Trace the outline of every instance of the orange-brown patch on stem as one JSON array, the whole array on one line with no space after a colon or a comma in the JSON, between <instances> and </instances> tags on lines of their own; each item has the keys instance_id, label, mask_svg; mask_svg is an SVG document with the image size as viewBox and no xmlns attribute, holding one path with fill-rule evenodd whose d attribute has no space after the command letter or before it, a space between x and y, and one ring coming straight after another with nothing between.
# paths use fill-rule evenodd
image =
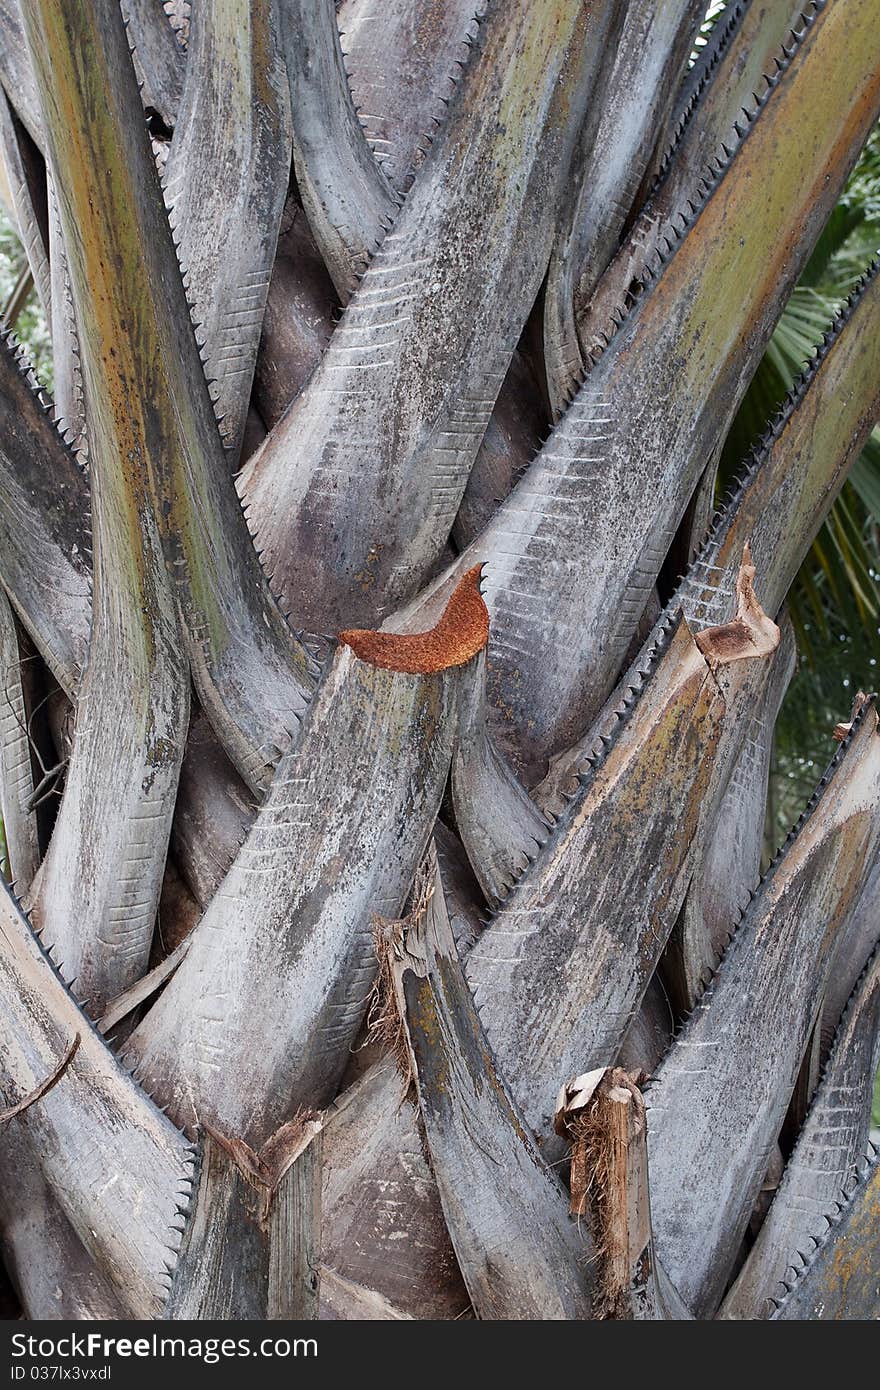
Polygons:
<instances>
[{"instance_id":1,"label":"orange-brown patch on stem","mask_svg":"<svg viewBox=\"0 0 880 1390\"><path fill-rule=\"evenodd\" d=\"M426 632L405 635L369 630L347 630L339 634L339 640L351 648L359 659L377 667L405 674L427 675L465 664L486 646L489 633L489 614L480 592L481 564L468 570L461 579L436 625Z\"/></svg>"},{"instance_id":2,"label":"orange-brown patch on stem","mask_svg":"<svg viewBox=\"0 0 880 1390\"><path fill-rule=\"evenodd\" d=\"M694 637L697 645L712 670L739 660L771 655L780 643L780 630L762 608L753 588L756 570L751 560L750 545L746 542L736 584L737 608L735 616L729 623L705 629Z\"/></svg>"}]
</instances>

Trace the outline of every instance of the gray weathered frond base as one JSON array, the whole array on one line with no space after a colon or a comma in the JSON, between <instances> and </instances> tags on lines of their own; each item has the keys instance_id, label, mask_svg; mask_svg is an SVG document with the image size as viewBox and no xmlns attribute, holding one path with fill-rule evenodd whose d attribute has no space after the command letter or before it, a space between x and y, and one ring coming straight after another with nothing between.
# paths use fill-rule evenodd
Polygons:
<instances>
[{"instance_id":1,"label":"gray weathered frond base","mask_svg":"<svg viewBox=\"0 0 880 1390\"><path fill-rule=\"evenodd\" d=\"M329 1304L334 1317L386 1317L454 1319L466 1313L470 1304L443 1216L435 1176L428 1159L419 1116L409 1097L410 1079L403 1080L394 1058L386 1056L351 1085L325 1117L323 1170L321 1315Z\"/></svg>"},{"instance_id":2,"label":"gray weathered frond base","mask_svg":"<svg viewBox=\"0 0 880 1390\"><path fill-rule=\"evenodd\" d=\"M37 1320L88 1320L125 1318L129 1311L109 1279L101 1273L77 1234L42 1172L38 1154L21 1126L6 1125L0 1138L0 1163L5 1180L0 1185L0 1219L3 1228L2 1249L5 1264L30 1318Z\"/></svg>"},{"instance_id":3,"label":"gray weathered frond base","mask_svg":"<svg viewBox=\"0 0 880 1390\"><path fill-rule=\"evenodd\" d=\"M661 1066L647 1096L653 1211L658 1253L672 1281L693 1311L703 1317L720 1300L794 1085L807 1040L818 1013L837 932L841 931L880 836L880 741L874 704L866 704L820 787L808 814L768 873L734 933L715 976Z\"/></svg>"},{"instance_id":4,"label":"gray weathered frond base","mask_svg":"<svg viewBox=\"0 0 880 1390\"><path fill-rule=\"evenodd\" d=\"M551 1132L554 1102L560 1079L583 1070L612 1065L673 925L693 869L693 848L726 707L719 686L684 622L677 629L645 693L538 853L470 952L465 968L492 1047L525 1117L540 1136ZM632 845L632 827L640 825L639 846Z\"/></svg>"},{"instance_id":5,"label":"gray weathered frond base","mask_svg":"<svg viewBox=\"0 0 880 1390\"><path fill-rule=\"evenodd\" d=\"M207 1123L258 1146L298 1107L324 1106L334 1097L368 1002L375 971L374 927L399 917L439 809L459 719L460 691L470 663L485 644L487 626L477 570L463 581L440 625L420 638L390 639L379 633L348 632L311 707L299 745L280 764L270 791L241 850L194 933L182 965L126 1046L125 1056L182 1126ZM255 1026L264 1040L255 1055L252 1040Z\"/></svg>"},{"instance_id":6,"label":"gray weathered frond base","mask_svg":"<svg viewBox=\"0 0 880 1390\"><path fill-rule=\"evenodd\" d=\"M680 243L656 266L656 284L639 299L526 473L458 564L486 561L485 596L492 615L490 700L500 723L510 721L525 773L532 783L547 771L547 760L582 736L610 693L690 497L719 442L843 181L880 108L880 82L868 34L876 18L857 6L843 13L834 3L819 9L772 86L738 151ZM814 75L827 67L840 74L833 104L803 106ZM799 131L783 163L779 158L780 127ZM763 238L786 252L768 259ZM754 331L742 334L736 322L753 324Z\"/></svg>"},{"instance_id":7,"label":"gray weathered frond base","mask_svg":"<svg viewBox=\"0 0 880 1390\"><path fill-rule=\"evenodd\" d=\"M184 1232L164 1317L174 1319L299 1320L317 1317L319 1280L321 1143L319 1119L306 1117L287 1126L275 1136L261 1156L208 1130L200 1146L198 1184Z\"/></svg>"},{"instance_id":8,"label":"gray weathered frond base","mask_svg":"<svg viewBox=\"0 0 880 1390\"><path fill-rule=\"evenodd\" d=\"M589 1238L568 1215L564 1192L558 1178L544 1161L499 1076L460 965L435 860L429 858L426 872L428 897L418 918L389 947L394 986L405 1021L409 1049L438 1190L457 1258L476 1312L482 1318L567 1319L589 1317L592 1304Z\"/></svg>"},{"instance_id":9,"label":"gray weathered frond base","mask_svg":"<svg viewBox=\"0 0 880 1390\"><path fill-rule=\"evenodd\" d=\"M648 281L658 256L662 257L691 221L749 129L751 116L772 80L789 59L793 30L803 31L804 0L775 0L769 5L743 0L727 5L699 59L684 82L671 140L655 150L656 169L649 172L650 190L638 218L589 294L579 293L574 311L578 365L598 359L617 327L616 318L630 307L634 287Z\"/></svg>"},{"instance_id":10,"label":"gray weathered frond base","mask_svg":"<svg viewBox=\"0 0 880 1390\"><path fill-rule=\"evenodd\" d=\"M546 778L534 791L537 802L551 811L557 808L564 791L571 789L574 774L588 766L588 756L613 729L623 690L639 689L670 615L680 608L693 625L722 624L734 617L737 583L744 546L748 543L755 570L754 585L768 614L776 614L851 465L880 411L880 259L876 259L862 277L792 391L784 407L751 457L737 486L727 498L667 606L587 734L554 761Z\"/></svg>"},{"instance_id":11,"label":"gray weathered frond base","mask_svg":"<svg viewBox=\"0 0 880 1390\"><path fill-rule=\"evenodd\" d=\"M130 1079L69 994L7 891L0 897L0 988L3 994L2 1084L7 1104L20 1099L41 1084L77 1038L77 1049L53 1087L10 1124L20 1126L23 1141L39 1154L44 1177L85 1248L114 1285L121 1300L136 1317L154 1317L161 1311L168 1293L169 1273L180 1239L180 1214L190 1194L194 1160L191 1146Z\"/></svg>"},{"instance_id":12,"label":"gray weathered frond base","mask_svg":"<svg viewBox=\"0 0 880 1390\"><path fill-rule=\"evenodd\" d=\"M549 255L554 218L578 129L596 76L613 5L583 6L573 0L551 0L539 7L517 0L514 5L489 7L448 113L417 179L346 308L332 341L306 388L243 471L241 485L253 533L279 591L300 625L322 632L352 622L375 624L416 591L441 554L525 319L539 291Z\"/></svg>"},{"instance_id":13,"label":"gray weathered frond base","mask_svg":"<svg viewBox=\"0 0 880 1390\"><path fill-rule=\"evenodd\" d=\"M780 619L782 635L779 648L765 669L763 685L753 682L747 687L745 704L752 705L753 713L744 707L737 723L742 727L743 740L720 796L711 796L700 871L691 882L681 915L672 933L663 964L664 981L673 988L679 1009L688 1014L713 973L726 944L731 924L740 917L759 881L774 723L795 666L795 640L791 623Z\"/></svg>"},{"instance_id":14,"label":"gray weathered frond base","mask_svg":"<svg viewBox=\"0 0 880 1390\"><path fill-rule=\"evenodd\" d=\"M811 1259L799 1260L788 1270L785 1284L788 1291L773 1316L774 1320L865 1320L877 1317L877 1279L880 1184L880 1153L869 1143L865 1161L857 1176L842 1195L835 1222Z\"/></svg>"},{"instance_id":15,"label":"gray weathered frond base","mask_svg":"<svg viewBox=\"0 0 880 1390\"><path fill-rule=\"evenodd\" d=\"M580 163L573 206L564 210L545 289L544 338L549 392L556 417L569 402L586 373L580 344L578 321L613 253L653 151L658 127L664 124L704 6L701 0L657 0L651 4L630 3L620 6L621 20L600 101L595 103L582 135L586 155Z\"/></svg>"},{"instance_id":16,"label":"gray weathered frond base","mask_svg":"<svg viewBox=\"0 0 880 1390\"><path fill-rule=\"evenodd\" d=\"M836 1035L833 1050L764 1225L742 1271L724 1301L720 1315L725 1318L753 1318L770 1316L774 1299L780 1299L792 1262L814 1250L835 1220L847 1182L862 1165L869 1138L868 1130L874 1082L880 1060L880 949L878 945L852 996Z\"/></svg>"},{"instance_id":17,"label":"gray weathered frond base","mask_svg":"<svg viewBox=\"0 0 880 1390\"><path fill-rule=\"evenodd\" d=\"M333 0L281 0L282 35L289 79L293 130L293 157L298 186L311 227L342 302L347 301L397 213L399 198L372 153L358 118L347 77Z\"/></svg>"},{"instance_id":18,"label":"gray weathered frond base","mask_svg":"<svg viewBox=\"0 0 880 1390\"><path fill-rule=\"evenodd\" d=\"M490 734L486 690L485 654L473 664L470 688L463 692L463 711L451 767L451 790L457 828L486 900L494 902L504 898L548 837L551 826L519 782ZM484 814L487 804L493 807L491 818Z\"/></svg>"},{"instance_id":19,"label":"gray weathered frond base","mask_svg":"<svg viewBox=\"0 0 880 1390\"><path fill-rule=\"evenodd\" d=\"M0 545L2 549L2 580L13 605L50 670L68 695L74 691L85 661L91 618L91 531L88 487L76 460L53 423L49 408L28 381L26 364L12 335L0 333ZM33 565L35 555L40 557L39 570Z\"/></svg>"},{"instance_id":20,"label":"gray weathered frond base","mask_svg":"<svg viewBox=\"0 0 880 1390\"><path fill-rule=\"evenodd\" d=\"M64 199L68 222L90 230L75 240L80 271L67 251L82 310L94 309L85 286L106 281L112 286L113 315L78 314L81 339L109 375L118 343L126 342L129 389L138 381L145 405L136 455L179 613L185 648L201 703L233 761L253 787L266 787L273 767L297 730L315 676L307 654L286 625L261 571L229 476L159 184L122 21L115 0L84 0L71 8L48 2L29 11L27 23L53 143L55 180L65 180ZM135 341L127 337L132 312L137 312L140 333ZM85 177L74 181L69 172L79 162Z\"/></svg>"},{"instance_id":21,"label":"gray weathered frond base","mask_svg":"<svg viewBox=\"0 0 880 1390\"><path fill-rule=\"evenodd\" d=\"M183 95L164 169L164 193L190 303L199 326L197 333L223 440L236 462L241 449L271 271L287 189L292 140L287 75L281 52L277 0L207 0L192 13ZM213 233L221 221L225 231L221 241Z\"/></svg>"}]
</instances>

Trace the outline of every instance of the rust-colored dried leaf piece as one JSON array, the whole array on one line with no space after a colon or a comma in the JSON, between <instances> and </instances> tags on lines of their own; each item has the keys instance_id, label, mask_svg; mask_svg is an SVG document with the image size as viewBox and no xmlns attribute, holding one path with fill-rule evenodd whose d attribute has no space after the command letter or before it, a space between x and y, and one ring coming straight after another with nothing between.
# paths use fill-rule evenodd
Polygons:
<instances>
[{"instance_id":1,"label":"rust-colored dried leaf piece","mask_svg":"<svg viewBox=\"0 0 880 1390\"><path fill-rule=\"evenodd\" d=\"M358 658L376 667L406 674L427 675L465 664L486 646L489 635L489 614L480 592L482 565L477 564L464 574L436 625L426 632L400 635L378 631L352 629L340 632L339 639L353 650Z\"/></svg>"}]
</instances>

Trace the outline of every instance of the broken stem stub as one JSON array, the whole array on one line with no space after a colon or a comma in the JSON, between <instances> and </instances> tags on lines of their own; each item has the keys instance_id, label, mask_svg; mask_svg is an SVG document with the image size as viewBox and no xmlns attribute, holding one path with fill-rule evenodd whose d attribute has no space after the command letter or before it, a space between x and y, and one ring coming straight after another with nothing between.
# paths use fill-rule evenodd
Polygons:
<instances>
[{"instance_id":1,"label":"broken stem stub","mask_svg":"<svg viewBox=\"0 0 880 1390\"><path fill-rule=\"evenodd\" d=\"M555 1119L556 1132L571 1143L570 1213L587 1221L591 1229L600 1268L598 1316L606 1319L651 1320L661 1317L656 1289L647 1168L647 1131L644 1102L638 1086L643 1074L631 1074L620 1068L603 1068L575 1078L560 1091Z\"/></svg>"}]
</instances>

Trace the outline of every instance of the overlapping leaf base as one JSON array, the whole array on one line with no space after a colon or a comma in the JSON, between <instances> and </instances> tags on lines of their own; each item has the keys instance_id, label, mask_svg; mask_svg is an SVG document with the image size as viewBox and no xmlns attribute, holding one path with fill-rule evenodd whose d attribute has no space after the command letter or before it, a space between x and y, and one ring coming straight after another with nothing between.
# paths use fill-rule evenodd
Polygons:
<instances>
[{"instance_id":1,"label":"overlapping leaf base","mask_svg":"<svg viewBox=\"0 0 880 1390\"><path fill-rule=\"evenodd\" d=\"M880 728L871 696L840 712L839 747L800 822L760 878L772 730L797 657L785 595L880 412L880 266L870 265L716 514L716 464L735 410L880 110L880 0L742 0L728 5L692 68L699 0L194 0L190 8L120 0L0 0L0 140L14 214L54 347L54 417L6 325L0 341L0 793L11 882L0 897L0 1228L5 1261L27 1318L859 1318L880 1316L879 1169L867 1132L880 1037Z\"/></svg>"}]
</instances>

